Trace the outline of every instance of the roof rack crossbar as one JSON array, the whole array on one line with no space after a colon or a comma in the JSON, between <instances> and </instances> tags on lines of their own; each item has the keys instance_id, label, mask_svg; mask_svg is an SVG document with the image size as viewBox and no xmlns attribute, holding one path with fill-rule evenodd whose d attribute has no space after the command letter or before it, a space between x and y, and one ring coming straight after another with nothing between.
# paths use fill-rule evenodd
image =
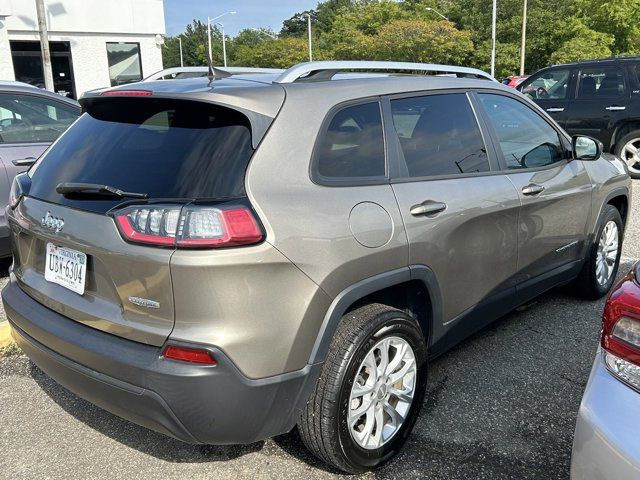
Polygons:
<instances>
[{"instance_id":1,"label":"roof rack crossbar","mask_svg":"<svg viewBox=\"0 0 640 480\"><path fill-rule=\"evenodd\" d=\"M317 61L315 62L307 62L296 65L283 72L274 82L281 84L293 83L300 80L330 80L335 74L345 71L361 70L373 72L387 71L432 72L447 74L455 74L459 76L471 76L496 81L493 77L482 70L466 67L435 64L377 61Z\"/></svg>"}]
</instances>

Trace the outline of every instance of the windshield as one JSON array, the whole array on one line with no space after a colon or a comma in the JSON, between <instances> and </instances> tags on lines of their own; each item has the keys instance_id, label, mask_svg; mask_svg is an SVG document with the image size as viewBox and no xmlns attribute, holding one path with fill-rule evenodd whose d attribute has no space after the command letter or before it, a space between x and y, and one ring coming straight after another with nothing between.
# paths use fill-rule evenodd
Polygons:
<instances>
[{"instance_id":1,"label":"windshield","mask_svg":"<svg viewBox=\"0 0 640 480\"><path fill-rule=\"evenodd\" d=\"M67 182L108 185L121 190L146 194L151 198L178 199L234 197L244 195L244 174L253 152L249 122L245 116L231 109L198 102L150 99L114 98L94 104L50 149L30 171L32 184L29 195L46 201L104 213L121 201L113 198L97 198L89 199L67 198L56 192L56 185Z\"/></svg>"}]
</instances>

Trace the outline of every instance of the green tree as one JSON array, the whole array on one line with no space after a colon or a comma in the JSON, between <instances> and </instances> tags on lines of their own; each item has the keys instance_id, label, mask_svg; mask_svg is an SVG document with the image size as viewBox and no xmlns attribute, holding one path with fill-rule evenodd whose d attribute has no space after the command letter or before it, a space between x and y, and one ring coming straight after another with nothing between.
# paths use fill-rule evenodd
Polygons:
<instances>
[{"instance_id":1,"label":"green tree","mask_svg":"<svg viewBox=\"0 0 640 480\"><path fill-rule=\"evenodd\" d=\"M640 37L640 26L638 22L640 15L640 0L575 0L575 17L583 21L584 25L595 31L607 34L614 38L613 44L609 46L614 54L629 52L637 52L640 48L638 41Z\"/></svg>"},{"instance_id":2,"label":"green tree","mask_svg":"<svg viewBox=\"0 0 640 480\"><path fill-rule=\"evenodd\" d=\"M244 66L280 68L287 68L291 66L308 60L308 48L305 39L294 37L283 37L262 42L258 48L245 45L240 46L236 52L235 61L238 64Z\"/></svg>"},{"instance_id":3,"label":"green tree","mask_svg":"<svg viewBox=\"0 0 640 480\"><path fill-rule=\"evenodd\" d=\"M563 43L550 57L551 63L563 63L574 62L582 60L606 57L610 56L615 42L614 36L612 35L583 28L572 38Z\"/></svg>"},{"instance_id":4,"label":"green tree","mask_svg":"<svg viewBox=\"0 0 640 480\"><path fill-rule=\"evenodd\" d=\"M317 22L317 10L309 10L303 12L297 13L289 19L285 20L283 23L283 28L281 29L280 36L303 36L307 34L308 26L308 19L307 14L311 15L312 25Z\"/></svg>"},{"instance_id":5,"label":"green tree","mask_svg":"<svg viewBox=\"0 0 640 480\"><path fill-rule=\"evenodd\" d=\"M498 43L496 46L496 65L495 78L500 79L519 73L520 61L520 45L509 43ZM490 71L491 49L491 40L486 40L477 44L474 49L471 58L471 66L488 72Z\"/></svg>"},{"instance_id":6,"label":"green tree","mask_svg":"<svg viewBox=\"0 0 640 480\"><path fill-rule=\"evenodd\" d=\"M470 32L458 31L450 21L399 20L394 20L383 26L374 38L372 44L375 48L379 59L415 62L453 64L464 64L472 51L473 45Z\"/></svg>"},{"instance_id":7,"label":"green tree","mask_svg":"<svg viewBox=\"0 0 640 480\"><path fill-rule=\"evenodd\" d=\"M208 48L207 31L207 24L194 19L192 23L186 27L185 32L181 34L184 66L198 66L207 65L207 52ZM163 64L165 68L180 66L180 62L179 43L178 36L166 38L162 51L163 59ZM217 27L212 25L211 29L213 65L221 65L223 61L222 50L222 37L221 33Z\"/></svg>"}]
</instances>

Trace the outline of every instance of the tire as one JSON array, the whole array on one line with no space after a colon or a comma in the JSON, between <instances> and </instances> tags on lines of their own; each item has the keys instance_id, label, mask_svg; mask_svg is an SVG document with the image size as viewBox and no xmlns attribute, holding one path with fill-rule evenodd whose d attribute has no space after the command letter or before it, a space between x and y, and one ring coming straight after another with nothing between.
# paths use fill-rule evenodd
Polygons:
<instances>
[{"instance_id":1,"label":"tire","mask_svg":"<svg viewBox=\"0 0 640 480\"><path fill-rule=\"evenodd\" d=\"M636 179L640 179L640 130L635 130L624 136L616 142L615 151L615 155L621 158L627 164L631 178ZM633 157L628 149L629 144L637 148L638 152Z\"/></svg>"},{"instance_id":2,"label":"tire","mask_svg":"<svg viewBox=\"0 0 640 480\"><path fill-rule=\"evenodd\" d=\"M343 317L330 346L328 355L314 390L298 423L298 428L303 442L313 454L326 463L347 473L358 473L381 466L399 452L415 424L424 396L427 377L427 350L421 330L415 319L401 311L381 304L369 304L348 313ZM415 361L415 370L412 382L410 373L403 381L402 386L414 384L412 400L408 407L392 394L399 385L399 381L388 387L373 388L366 398L372 397L366 405L373 404L371 418L375 418L395 401L395 406L400 412L405 407L404 420L387 439L381 433L382 445L375 447L377 433L386 429L373 430L366 449L355 440L355 434L367 438L364 422L359 420L354 425L352 434L348 415L365 405L365 396L355 399L350 398L358 374L357 385L377 384L377 375L366 376L371 370L363 362L371 366L370 359L376 362L375 371L381 370L382 359L370 356L372 349L380 354L384 348L388 353L390 373L405 370L411 363L407 348L398 367L391 369L399 350L393 347L394 342L399 345L408 344L412 349ZM381 413L385 422L393 422L390 415Z\"/></svg>"},{"instance_id":3,"label":"tire","mask_svg":"<svg viewBox=\"0 0 640 480\"><path fill-rule=\"evenodd\" d=\"M598 230L593 243L589 249L588 254L581 272L574 284L575 290L582 296L588 299L599 299L608 293L615 281L621 256L621 252L623 235L623 224L619 211L614 207L610 205L605 205L601 214ZM598 278L598 270L599 246L606 228L612 221L617 229L617 248L616 257L612 264L608 279L603 283Z\"/></svg>"}]
</instances>

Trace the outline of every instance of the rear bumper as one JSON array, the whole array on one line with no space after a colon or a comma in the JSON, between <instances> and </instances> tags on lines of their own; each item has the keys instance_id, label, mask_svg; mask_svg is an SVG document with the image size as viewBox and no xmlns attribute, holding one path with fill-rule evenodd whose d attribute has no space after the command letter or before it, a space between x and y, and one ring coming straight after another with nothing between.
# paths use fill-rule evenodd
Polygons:
<instances>
[{"instance_id":1,"label":"rear bumper","mask_svg":"<svg viewBox=\"0 0 640 480\"><path fill-rule=\"evenodd\" d=\"M640 394L617 379L609 373L604 365L599 351L593 366L590 378L583 397L578 416L574 440L571 467L571 478L575 480L634 480L640 478L640 444L637 439L640 428Z\"/></svg>"},{"instance_id":2,"label":"rear bumper","mask_svg":"<svg viewBox=\"0 0 640 480\"><path fill-rule=\"evenodd\" d=\"M64 387L100 407L137 424L190 443L221 444L246 444L289 431L295 424L319 373L320 365L308 366L301 370L273 377L255 380L244 377L228 358L219 349L211 349L218 363L214 366L203 366L168 360L161 357L161 349L120 338L80 324L46 308L23 292L13 277L2 293L3 304L17 343L38 367Z\"/></svg>"}]
</instances>

